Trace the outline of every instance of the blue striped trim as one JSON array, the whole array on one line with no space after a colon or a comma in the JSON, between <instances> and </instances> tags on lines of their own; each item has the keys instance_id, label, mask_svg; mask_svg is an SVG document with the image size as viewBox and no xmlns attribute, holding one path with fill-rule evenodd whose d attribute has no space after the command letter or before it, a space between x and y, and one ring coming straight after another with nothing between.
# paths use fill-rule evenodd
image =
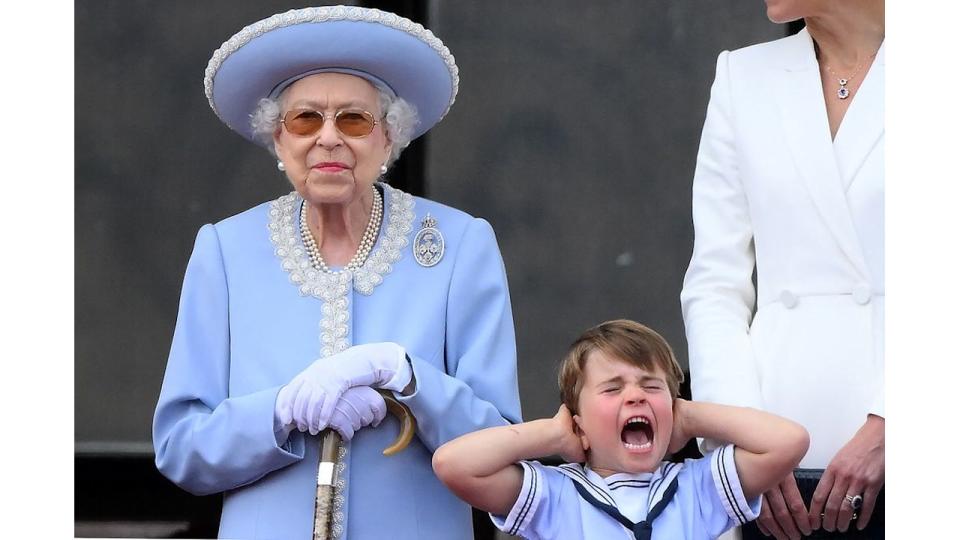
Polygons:
<instances>
[{"instance_id":1,"label":"blue striped trim","mask_svg":"<svg viewBox=\"0 0 960 540\"><path fill-rule=\"evenodd\" d=\"M668 489L671 482L679 473L681 465L676 463L664 463L661 467L660 472L660 477L655 481L655 485L652 486L648 495L648 500L647 504L648 512L663 496L664 492Z\"/></svg>"},{"instance_id":2,"label":"blue striped trim","mask_svg":"<svg viewBox=\"0 0 960 540\"><path fill-rule=\"evenodd\" d=\"M725 495L731 508L733 509L740 524L744 524L748 521L743 511L740 507L735 495L728 476L729 474L726 468L724 458L726 451L731 446L727 445L717 450L716 454L722 487Z\"/></svg>"},{"instance_id":3,"label":"blue striped trim","mask_svg":"<svg viewBox=\"0 0 960 540\"><path fill-rule=\"evenodd\" d=\"M649 480L622 480L618 481L614 481L607 485L610 490L614 490L625 487L632 488L642 488L647 487L651 484Z\"/></svg>"},{"instance_id":4,"label":"blue striped trim","mask_svg":"<svg viewBox=\"0 0 960 540\"><path fill-rule=\"evenodd\" d=\"M655 494L660 487L663 483L665 478L665 471L667 464L662 464L659 471L660 475L651 483L651 487L647 499L647 507L648 511L653 506L652 502Z\"/></svg>"},{"instance_id":5,"label":"blue striped trim","mask_svg":"<svg viewBox=\"0 0 960 540\"><path fill-rule=\"evenodd\" d=\"M589 479L580 465L576 464L564 464L556 467L559 471L565 474L575 482L579 482L587 488L592 488L598 496L611 505L616 506L615 500L602 488Z\"/></svg>"},{"instance_id":6,"label":"blue striped trim","mask_svg":"<svg viewBox=\"0 0 960 540\"><path fill-rule=\"evenodd\" d=\"M535 469L528 463L520 462L521 467L524 468L525 478L528 472L531 479L528 485L527 495L520 510L515 518L513 526L510 527L509 534L516 535L530 510L536 497L539 479L539 475Z\"/></svg>"}]
</instances>

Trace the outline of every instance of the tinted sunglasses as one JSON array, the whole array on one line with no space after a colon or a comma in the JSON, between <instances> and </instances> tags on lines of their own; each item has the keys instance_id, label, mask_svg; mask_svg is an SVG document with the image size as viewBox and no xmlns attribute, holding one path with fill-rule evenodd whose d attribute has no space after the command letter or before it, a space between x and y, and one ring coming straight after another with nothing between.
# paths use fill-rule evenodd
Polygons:
<instances>
[{"instance_id":1,"label":"tinted sunglasses","mask_svg":"<svg viewBox=\"0 0 960 540\"><path fill-rule=\"evenodd\" d=\"M348 110L339 110L333 117L335 128L344 136L355 138L361 138L370 134L378 122L370 112L362 110ZM298 136L310 136L316 134L323 126L326 118L322 112L310 109L292 109L286 113L281 121L289 132Z\"/></svg>"}]
</instances>

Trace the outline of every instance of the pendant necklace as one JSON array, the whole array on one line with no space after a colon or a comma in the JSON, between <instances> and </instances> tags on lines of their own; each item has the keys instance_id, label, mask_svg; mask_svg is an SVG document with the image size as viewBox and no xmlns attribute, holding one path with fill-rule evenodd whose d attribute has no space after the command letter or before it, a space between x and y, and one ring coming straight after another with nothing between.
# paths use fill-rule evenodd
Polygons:
<instances>
[{"instance_id":1,"label":"pendant necklace","mask_svg":"<svg viewBox=\"0 0 960 540\"><path fill-rule=\"evenodd\" d=\"M840 88L837 91L837 95L838 99L843 100L847 99L850 95L850 91L847 87L848 83L858 74L864 63L862 62L856 66L856 67L851 75L845 78L839 76L832 70L828 64L824 64L824 66L831 76L837 79ZM871 60L877 53L870 55L867 60Z\"/></svg>"},{"instance_id":2,"label":"pendant necklace","mask_svg":"<svg viewBox=\"0 0 960 540\"><path fill-rule=\"evenodd\" d=\"M839 77L829 66L825 64L826 69L833 77L837 78L839 85L840 85L837 91L837 97L842 100L846 99L850 96L850 92L847 86L848 82L859 72L861 65L858 65L853 74L846 78Z\"/></svg>"}]
</instances>

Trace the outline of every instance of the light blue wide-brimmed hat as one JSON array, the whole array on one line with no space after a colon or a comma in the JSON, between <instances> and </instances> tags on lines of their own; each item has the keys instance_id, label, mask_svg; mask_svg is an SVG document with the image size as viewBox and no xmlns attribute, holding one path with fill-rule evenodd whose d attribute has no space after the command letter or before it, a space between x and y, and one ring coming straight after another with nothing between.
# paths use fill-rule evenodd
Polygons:
<instances>
[{"instance_id":1,"label":"light blue wide-brimmed hat","mask_svg":"<svg viewBox=\"0 0 960 540\"><path fill-rule=\"evenodd\" d=\"M414 138L419 137L443 118L454 103L459 84L458 69L448 48L425 27L395 14L375 9L349 6L327 6L291 10L254 23L242 29L215 51L207 66L204 82L206 96L212 109L227 126L257 144L265 144L254 136L250 123L250 116L261 98L278 96L282 90L300 78L314 73L334 71L358 75L404 99L416 107L420 121L414 130Z\"/></svg>"}]
</instances>

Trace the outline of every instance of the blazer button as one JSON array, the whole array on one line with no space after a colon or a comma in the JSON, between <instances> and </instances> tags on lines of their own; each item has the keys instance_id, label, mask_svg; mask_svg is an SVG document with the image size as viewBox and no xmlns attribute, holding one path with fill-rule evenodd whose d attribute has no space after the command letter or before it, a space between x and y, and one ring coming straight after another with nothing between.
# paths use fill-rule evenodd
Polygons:
<instances>
[{"instance_id":1,"label":"blazer button","mask_svg":"<svg viewBox=\"0 0 960 540\"><path fill-rule=\"evenodd\" d=\"M855 286L852 293L853 298L856 303L861 305L865 305L869 303L871 299L871 291L869 286L865 284L860 284Z\"/></svg>"},{"instance_id":2,"label":"blazer button","mask_svg":"<svg viewBox=\"0 0 960 540\"><path fill-rule=\"evenodd\" d=\"M798 299L795 294L788 290L783 290L780 295L780 299L783 304L787 309L791 309L795 307L798 303Z\"/></svg>"}]
</instances>

